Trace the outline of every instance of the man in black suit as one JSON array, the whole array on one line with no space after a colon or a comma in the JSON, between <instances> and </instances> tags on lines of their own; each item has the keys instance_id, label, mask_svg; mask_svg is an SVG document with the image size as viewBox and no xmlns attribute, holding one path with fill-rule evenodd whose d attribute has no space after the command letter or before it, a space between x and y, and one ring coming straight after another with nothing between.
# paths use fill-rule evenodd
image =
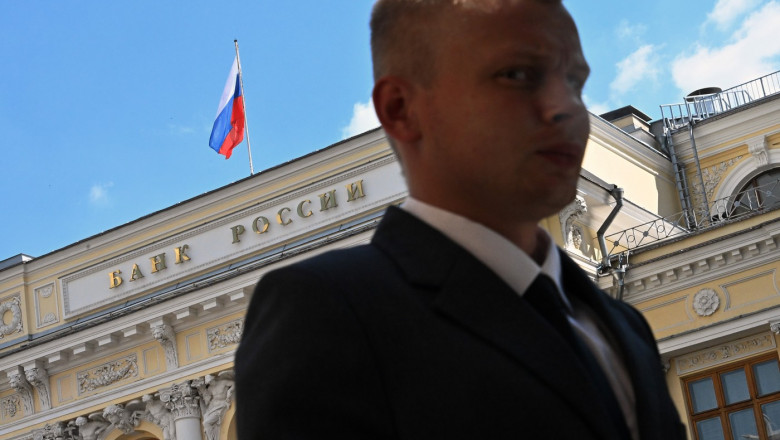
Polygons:
<instances>
[{"instance_id":1,"label":"man in black suit","mask_svg":"<svg viewBox=\"0 0 780 440\"><path fill-rule=\"evenodd\" d=\"M240 439L458 439L462 438L627 439L671 439L686 438L668 393L653 335L637 311L603 294L536 224L573 200L590 123L580 95L589 72L573 21L559 0L378 0L371 19L375 84L373 99L377 114L401 163L411 195L401 208L389 208L369 245L332 252L268 273L258 284L247 315L243 338L236 356L238 434Z\"/></svg>"}]
</instances>

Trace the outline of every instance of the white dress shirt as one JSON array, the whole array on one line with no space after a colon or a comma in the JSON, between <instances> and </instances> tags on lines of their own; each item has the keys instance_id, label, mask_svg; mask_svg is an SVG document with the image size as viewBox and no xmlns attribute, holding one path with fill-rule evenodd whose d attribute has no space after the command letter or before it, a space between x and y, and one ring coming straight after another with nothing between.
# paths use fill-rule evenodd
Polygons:
<instances>
[{"instance_id":1,"label":"white dress shirt","mask_svg":"<svg viewBox=\"0 0 780 440\"><path fill-rule=\"evenodd\" d=\"M594 354L613 390L634 440L639 440L636 416L634 392L627 369L604 333L599 327L597 318L590 310L582 306L573 307L571 302L563 293L561 260L555 244L547 232L539 228L537 236L546 242L547 250L544 262L539 266L529 255L503 236L483 225L451 212L438 208L415 199L410 196L400 207L406 211L438 230L472 254L489 268L521 297L537 276L542 273L548 276L554 281L562 300L570 310L569 321L577 333Z\"/></svg>"}]
</instances>

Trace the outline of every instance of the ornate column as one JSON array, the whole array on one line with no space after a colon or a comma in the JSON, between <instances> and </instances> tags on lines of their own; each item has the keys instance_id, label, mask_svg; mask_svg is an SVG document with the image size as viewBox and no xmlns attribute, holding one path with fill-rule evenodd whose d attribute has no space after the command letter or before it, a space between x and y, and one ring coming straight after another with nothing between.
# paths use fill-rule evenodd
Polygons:
<instances>
[{"instance_id":1,"label":"ornate column","mask_svg":"<svg viewBox=\"0 0 780 440\"><path fill-rule=\"evenodd\" d=\"M41 361L36 360L32 363L25 365L24 368L25 376L27 380L35 389L39 398L41 410L46 410L51 409L51 396L48 372L44 369Z\"/></svg>"},{"instance_id":2,"label":"ornate column","mask_svg":"<svg viewBox=\"0 0 780 440\"><path fill-rule=\"evenodd\" d=\"M34 406L32 392L32 385L27 380L24 374L24 372L21 366L18 366L6 371L10 386L20 395L23 405L25 417L31 416L34 412Z\"/></svg>"},{"instance_id":3,"label":"ornate column","mask_svg":"<svg viewBox=\"0 0 780 440\"><path fill-rule=\"evenodd\" d=\"M167 370L171 371L178 368L178 357L175 333L172 327L162 319L153 321L149 323L154 337L163 347L165 354Z\"/></svg>"},{"instance_id":4,"label":"ornate column","mask_svg":"<svg viewBox=\"0 0 780 440\"><path fill-rule=\"evenodd\" d=\"M171 412L173 416L176 438L180 440L202 440L201 429L201 421L200 397L198 391L192 387L190 379L179 384L175 384L169 388L160 392L160 399Z\"/></svg>"}]
</instances>

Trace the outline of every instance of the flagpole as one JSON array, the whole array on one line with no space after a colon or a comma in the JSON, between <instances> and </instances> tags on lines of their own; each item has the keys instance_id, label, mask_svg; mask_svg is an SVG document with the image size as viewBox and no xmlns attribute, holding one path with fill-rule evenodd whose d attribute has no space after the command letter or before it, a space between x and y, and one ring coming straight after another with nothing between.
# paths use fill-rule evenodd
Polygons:
<instances>
[{"instance_id":1,"label":"flagpole","mask_svg":"<svg viewBox=\"0 0 780 440\"><path fill-rule=\"evenodd\" d=\"M252 158L250 142L249 136L248 121L245 102L246 98L244 91L243 82L243 78L240 59L238 44L236 38L234 41L235 46L237 63L242 97L243 97L242 103L244 111L245 123L245 131L248 150L249 157L250 171L251 175L254 174Z\"/></svg>"}]
</instances>

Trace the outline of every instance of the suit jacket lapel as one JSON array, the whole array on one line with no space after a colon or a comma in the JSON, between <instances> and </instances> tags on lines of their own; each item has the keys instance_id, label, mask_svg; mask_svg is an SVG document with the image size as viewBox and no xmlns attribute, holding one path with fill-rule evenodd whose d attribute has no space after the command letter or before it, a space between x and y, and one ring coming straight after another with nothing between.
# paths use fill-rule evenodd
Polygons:
<instances>
[{"instance_id":1,"label":"suit jacket lapel","mask_svg":"<svg viewBox=\"0 0 780 440\"><path fill-rule=\"evenodd\" d=\"M425 223L396 208L390 208L375 235L373 242L395 260L411 284L432 293L431 302L432 307L455 323L511 357L525 369L535 376L591 426L599 438L616 438L617 434L609 424L600 423L608 416L602 407L593 404L592 395L597 392L582 372L570 367L580 361L563 338L507 285L488 268L465 250Z\"/></svg>"},{"instance_id":2,"label":"suit jacket lapel","mask_svg":"<svg viewBox=\"0 0 780 440\"><path fill-rule=\"evenodd\" d=\"M630 375L637 404L638 427L642 438L650 437L650 433L660 432L658 427L668 422L658 410L667 406L668 402L662 400L663 393L659 392L659 387L667 387L661 378L659 382L661 365L645 361L658 358L652 346L647 345L655 343L650 332L645 338L629 323L629 319L634 319L638 326L646 324L639 322L638 312L629 310L630 306L613 301L591 282L584 282L588 278L573 261L562 253L561 258L564 271L564 286L588 286L588 288L567 288L567 292L576 292L578 299L590 307L598 317L602 325L612 338L622 356L625 367ZM626 310L618 310L621 306ZM632 312L638 316L631 316Z\"/></svg>"}]
</instances>

